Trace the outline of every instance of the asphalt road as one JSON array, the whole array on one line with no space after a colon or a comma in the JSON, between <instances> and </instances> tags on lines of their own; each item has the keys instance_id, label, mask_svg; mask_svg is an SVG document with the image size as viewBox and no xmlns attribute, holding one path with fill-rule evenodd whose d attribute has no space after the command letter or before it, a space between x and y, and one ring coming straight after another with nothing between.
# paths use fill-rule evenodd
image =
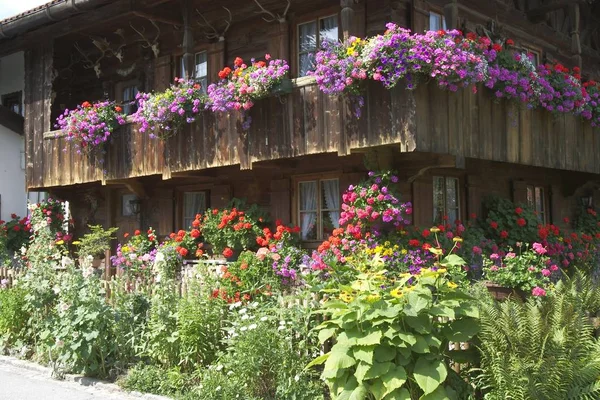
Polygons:
<instances>
[{"instance_id":1,"label":"asphalt road","mask_svg":"<svg viewBox=\"0 0 600 400\"><path fill-rule=\"evenodd\" d=\"M91 386L83 386L74 382L53 380L48 374L16 367L0 363L0 400L114 400L118 399L127 400L140 400L140 397L134 397L122 392L112 391L102 388Z\"/></svg>"}]
</instances>

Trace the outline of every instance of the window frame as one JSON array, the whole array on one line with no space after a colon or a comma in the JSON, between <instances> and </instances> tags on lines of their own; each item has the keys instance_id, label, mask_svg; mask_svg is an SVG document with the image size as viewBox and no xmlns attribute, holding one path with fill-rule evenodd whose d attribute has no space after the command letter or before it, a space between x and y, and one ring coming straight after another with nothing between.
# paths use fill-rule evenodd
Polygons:
<instances>
[{"instance_id":1,"label":"window frame","mask_svg":"<svg viewBox=\"0 0 600 400\"><path fill-rule=\"evenodd\" d=\"M322 213L326 211L337 211L341 213L342 195L342 174L337 172L328 172L330 173L309 174L299 175L292 177L292 183L293 187L292 192L292 225L301 227L300 220L301 212L312 212L310 210L301 210L300 205L300 184L308 182L316 182L318 191L317 202L317 210L315 211L317 215L317 238L309 240L302 240L302 243L308 244L315 243L319 243L327 239L326 237L320 238L323 232ZM340 206L338 210L321 208L321 182L330 180L338 180L338 194L340 202Z\"/></svg>"},{"instance_id":2,"label":"window frame","mask_svg":"<svg viewBox=\"0 0 600 400\"><path fill-rule=\"evenodd\" d=\"M142 89L139 81L135 79L132 80L122 81L115 84L114 90L115 94L115 102L121 106L125 110L126 105L123 103L125 102L124 95L124 90L128 88L133 87L137 88L138 93L142 91ZM126 115L131 115L135 112L137 108L137 104L131 104L131 112ZM129 101L135 100L135 98L131 100Z\"/></svg>"},{"instance_id":3,"label":"window frame","mask_svg":"<svg viewBox=\"0 0 600 400\"><path fill-rule=\"evenodd\" d=\"M320 36L319 21L326 18L335 17L337 18L338 33L338 40L342 39L342 32L340 12L340 6L334 6L303 15L303 16L294 20L294 31L292 43L293 55L292 59L293 61L291 68L291 76L298 77L299 79L300 59L300 53L299 49L300 43L300 25L306 24L314 21L317 25L317 44L315 52L319 50L320 44Z\"/></svg>"},{"instance_id":4,"label":"window frame","mask_svg":"<svg viewBox=\"0 0 600 400\"><path fill-rule=\"evenodd\" d=\"M527 183L525 191L527 205L532 208L535 213L536 217L538 217L538 222L544 225L551 223L551 219L549 213L550 209L549 196L550 191L549 191L547 186L533 183ZM541 191L542 195L542 200L540 203L543 211L538 210L537 206L538 202L538 191ZM533 196L532 200L533 204L530 201L530 189ZM540 214L543 215L541 219L539 218Z\"/></svg>"},{"instance_id":5,"label":"window frame","mask_svg":"<svg viewBox=\"0 0 600 400\"><path fill-rule=\"evenodd\" d=\"M10 102L10 106L14 104L18 105L18 110L17 115L24 116L23 93L23 91L16 91L9 93L3 94L0 99L1 101L1 105L6 108L14 112L7 104L7 102Z\"/></svg>"},{"instance_id":6,"label":"window frame","mask_svg":"<svg viewBox=\"0 0 600 400\"><path fill-rule=\"evenodd\" d=\"M194 58L194 75L192 78L195 82L199 83L198 77L195 76L196 68L196 64L197 56L203 53L207 54L206 55L206 74L204 77L206 81L206 85L201 85L204 93L206 93L208 85L210 84L210 73L209 50L205 48L197 49L193 51ZM177 58L178 62L176 67L177 71L177 76L184 78L184 62L183 55L179 55Z\"/></svg>"},{"instance_id":7,"label":"window frame","mask_svg":"<svg viewBox=\"0 0 600 400\"><path fill-rule=\"evenodd\" d=\"M462 212L462 205L463 197L461 191L461 179L459 176L443 174L433 174L432 177L432 220L434 224L444 223L444 221L440 221L436 220L436 216L435 187L435 180L438 178L442 178L444 183L443 194L444 192L444 207L442 215L442 218L448 216L448 197L447 199L448 191L447 180L450 179L454 180L456 183L456 207L455 207L457 214L456 220L461 220ZM448 221L449 223L454 224L455 221Z\"/></svg>"},{"instance_id":8,"label":"window frame","mask_svg":"<svg viewBox=\"0 0 600 400\"><path fill-rule=\"evenodd\" d=\"M182 229L186 230L190 228L191 223L186 226L185 219L186 221L185 208L185 202L186 194L191 193L200 193L204 195L204 204L205 208L204 212L209 208L210 192L209 190L185 190L180 192L180 198L181 205L179 208L180 212L178 224ZM191 221L193 222L194 217Z\"/></svg>"},{"instance_id":9,"label":"window frame","mask_svg":"<svg viewBox=\"0 0 600 400\"><path fill-rule=\"evenodd\" d=\"M431 9L429 10L428 11L428 30L433 31L443 30L447 30L447 22L444 14L443 11L442 11L435 9ZM431 29L431 20L432 14L437 15L435 16L440 16L441 22L441 27L437 29Z\"/></svg>"},{"instance_id":10,"label":"window frame","mask_svg":"<svg viewBox=\"0 0 600 400\"><path fill-rule=\"evenodd\" d=\"M526 54L530 53L535 55L536 57L534 64L537 67L543 63L543 49L537 46L532 45L527 43L520 43L517 45L513 46L514 51L520 53L526 53Z\"/></svg>"}]
</instances>

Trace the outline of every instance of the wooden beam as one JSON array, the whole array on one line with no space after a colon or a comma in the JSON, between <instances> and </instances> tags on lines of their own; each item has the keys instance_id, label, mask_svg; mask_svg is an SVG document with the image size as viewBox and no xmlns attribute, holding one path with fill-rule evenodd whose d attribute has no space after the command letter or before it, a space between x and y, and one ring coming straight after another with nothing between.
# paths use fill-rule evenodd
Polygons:
<instances>
[{"instance_id":1,"label":"wooden beam","mask_svg":"<svg viewBox=\"0 0 600 400\"><path fill-rule=\"evenodd\" d=\"M564 8L568 7L573 5L582 3L582 0L561 0L556 2L534 8L527 11L528 18L535 22L539 22L545 18L546 14Z\"/></svg>"},{"instance_id":2,"label":"wooden beam","mask_svg":"<svg viewBox=\"0 0 600 400\"><path fill-rule=\"evenodd\" d=\"M184 21L169 18L151 13L142 11L133 11L132 14L139 17L175 26L176 27L180 27L184 25Z\"/></svg>"},{"instance_id":3,"label":"wooden beam","mask_svg":"<svg viewBox=\"0 0 600 400\"><path fill-rule=\"evenodd\" d=\"M140 199L145 199L150 198L143 184L139 181L135 179L125 179L123 180L109 180L105 181L105 185L121 185L126 187L130 192L134 194Z\"/></svg>"}]
</instances>

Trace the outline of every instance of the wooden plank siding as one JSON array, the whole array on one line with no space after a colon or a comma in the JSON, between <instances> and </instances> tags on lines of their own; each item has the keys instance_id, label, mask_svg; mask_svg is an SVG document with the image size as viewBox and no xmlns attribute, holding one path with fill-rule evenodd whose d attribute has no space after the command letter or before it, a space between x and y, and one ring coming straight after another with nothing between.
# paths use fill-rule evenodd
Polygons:
<instances>
[{"instance_id":1,"label":"wooden plank siding","mask_svg":"<svg viewBox=\"0 0 600 400\"><path fill-rule=\"evenodd\" d=\"M353 115L351 101L323 94L311 81L296 85L292 94L260 100L248 114L252 121L250 130L243 131L241 114L215 114L205 111L195 122L164 142L151 139L131 124L119 128L106 147L106 157L77 155L71 143L49 132L39 146L40 150L28 154L34 165L44 165L43 170L34 170L34 178L28 180L29 189L42 189L98 181L102 182L161 174L164 179L170 179L172 174L218 167L237 165L242 169L251 169L254 163L321 153L349 154L353 150L393 144L401 152L417 151L575 171L600 173L600 146L599 131L575 116L556 116L541 110L529 110L495 99L490 92L482 88L475 94L467 90L452 92L440 90L432 84L423 85L413 92L400 88L386 90L378 83L370 83L366 89L365 105L360 120Z\"/></svg>"}]
</instances>

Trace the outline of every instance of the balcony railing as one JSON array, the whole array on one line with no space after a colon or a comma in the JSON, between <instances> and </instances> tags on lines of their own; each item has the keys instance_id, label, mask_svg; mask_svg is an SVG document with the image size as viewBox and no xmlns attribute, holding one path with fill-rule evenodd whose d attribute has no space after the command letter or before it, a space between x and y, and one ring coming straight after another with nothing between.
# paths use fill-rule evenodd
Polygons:
<instances>
[{"instance_id":1,"label":"balcony railing","mask_svg":"<svg viewBox=\"0 0 600 400\"><path fill-rule=\"evenodd\" d=\"M241 116L237 114L215 114L205 111L195 122L164 142L148 137L131 124L119 127L107 145L105 156L90 157L76 153L70 142L54 132L44 134L41 150L27 156L33 171L27 179L29 188L47 188L98 181L106 181L161 174L165 180L180 172L235 165L248 170L256 162L330 152L345 155L356 149L393 144L402 152L419 151L577 171L600 173L600 133L578 117L569 115L555 116L545 111L524 109L515 104L496 100L487 89L481 87L476 95L467 89L454 93L438 89L434 84L421 85L415 92L398 87L388 91L376 83L370 83L365 92L365 103L361 119L355 116L350 101L322 94L312 80L296 81L292 94L260 100L251 111L252 124L249 130L243 131Z\"/></svg>"}]
</instances>

